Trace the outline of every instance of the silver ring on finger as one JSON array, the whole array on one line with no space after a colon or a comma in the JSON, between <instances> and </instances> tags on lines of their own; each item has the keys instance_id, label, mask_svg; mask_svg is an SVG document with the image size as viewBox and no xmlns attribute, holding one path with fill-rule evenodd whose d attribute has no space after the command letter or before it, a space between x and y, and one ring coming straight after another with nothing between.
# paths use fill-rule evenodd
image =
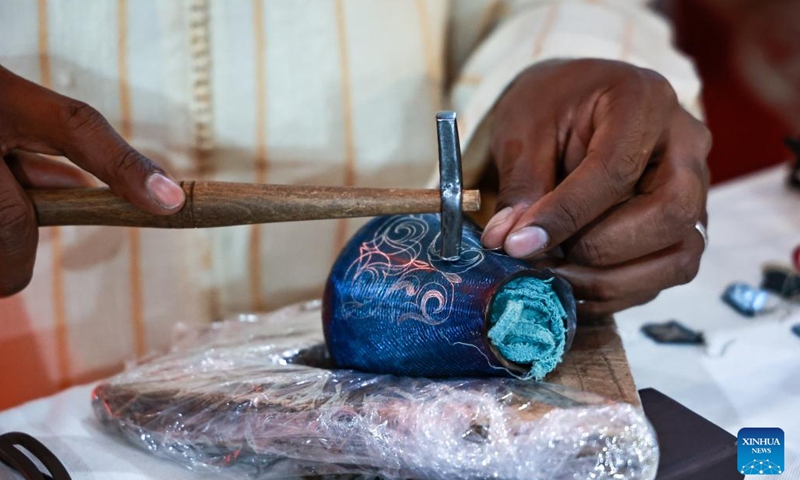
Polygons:
<instances>
[{"instance_id":1,"label":"silver ring on finger","mask_svg":"<svg viewBox=\"0 0 800 480\"><path fill-rule=\"evenodd\" d=\"M709 240L707 230L705 226L702 222L698 221L697 221L694 227L696 231L700 234L703 240L704 246L703 251L707 248Z\"/></svg>"}]
</instances>

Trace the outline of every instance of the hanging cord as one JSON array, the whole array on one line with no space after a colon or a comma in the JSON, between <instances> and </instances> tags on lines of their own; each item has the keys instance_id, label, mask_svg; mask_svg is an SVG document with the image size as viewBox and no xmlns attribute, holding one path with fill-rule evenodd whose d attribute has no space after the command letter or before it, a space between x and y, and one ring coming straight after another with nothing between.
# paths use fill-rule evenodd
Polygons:
<instances>
[{"instance_id":1,"label":"hanging cord","mask_svg":"<svg viewBox=\"0 0 800 480\"><path fill-rule=\"evenodd\" d=\"M30 435L19 432L10 432L0 436L0 462L22 475L25 480L72 480L65 467L47 447ZM46 469L47 473L41 472L30 456L39 461ZM30 457L24 453L26 450Z\"/></svg>"}]
</instances>

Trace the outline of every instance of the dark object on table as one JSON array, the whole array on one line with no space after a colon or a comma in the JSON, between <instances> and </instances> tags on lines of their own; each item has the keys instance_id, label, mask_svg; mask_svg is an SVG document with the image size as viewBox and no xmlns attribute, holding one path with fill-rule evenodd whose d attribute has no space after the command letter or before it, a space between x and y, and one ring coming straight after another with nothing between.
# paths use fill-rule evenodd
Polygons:
<instances>
[{"instance_id":1,"label":"dark object on table","mask_svg":"<svg viewBox=\"0 0 800 480\"><path fill-rule=\"evenodd\" d=\"M797 324L792 327L792 331L796 336L800 337L800 324Z\"/></svg>"},{"instance_id":2,"label":"dark object on table","mask_svg":"<svg viewBox=\"0 0 800 480\"><path fill-rule=\"evenodd\" d=\"M48 480L70 480L71 478L65 467L47 447L30 435L19 432L10 432L0 436L0 463L7 466L27 480L43 479ZM47 473L40 471L37 462L45 468Z\"/></svg>"},{"instance_id":3,"label":"dark object on table","mask_svg":"<svg viewBox=\"0 0 800 480\"><path fill-rule=\"evenodd\" d=\"M784 298L792 298L800 296L800 274L788 267L777 265L768 265L764 267L761 288L768 291L773 292Z\"/></svg>"},{"instance_id":4,"label":"dark object on table","mask_svg":"<svg viewBox=\"0 0 800 480\"><path fill-rule=\"evenodd\" d=\"M737 471L736 459L737 453L736 438L727 432L656 390L648 388L639 391L640 396L645 414L656 431L660 448L660 459L656 480L739 480L745 477Z\"/></svg>"},{"instance_id":5,"label":"dark object on table","mask_svg":"<svg viewBox=\"0 0 800 480\"><path fill-rule=\"evenodd\" d=\"M735 283L728 286L722 296L722 300L744 316L752 317L761 313L766 313L774 309L771 301L769 292L751 286L744 283Z\"/></svg>"},{"instance_id":6,"label":"dark object on table","mask_svg":"<svg viewBox=\"0 0 800 480\"><path fill-rule=\"evenodd\" d=\"M658 343L673 344L684 344L701 345L705 343L703 333L691 330L674 319L664 323L652 323L644 325L641 329L644 334Z\"/></svg>"},{"instance_id":7,"label":"dark object on table","mask_svg":"<svg viewBox=\"0 0 800 480\"><path fill-rule=\"evenodd\" d=\"M789 177L789 184L796 188L800 188L800 138L786 138L784 142L788 149L792 151L796 158Z\"/></svg>"}]
</instances>

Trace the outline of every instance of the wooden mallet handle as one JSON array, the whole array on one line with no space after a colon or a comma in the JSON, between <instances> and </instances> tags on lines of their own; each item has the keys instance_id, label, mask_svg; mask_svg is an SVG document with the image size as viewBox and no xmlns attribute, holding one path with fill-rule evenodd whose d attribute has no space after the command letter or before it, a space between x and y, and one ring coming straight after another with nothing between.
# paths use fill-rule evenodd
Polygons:
<instances>
[{"instance_id":1,"label":"wooden mallet handle","mask_svg":"<svg viewBox=\"0 0 800 480\"><path fill-rule=\"evenodd\" d=\"M173 215L160 216L147 213L127 203L104 188L57 189L51 190L26 190L34 206L39 226L96 225L161 228L201 228L277 222L439 212L441 203L439 190L389 189L342 187L324 187L193 181L179 182L186 194L186 202L183 208ZM463 191L462 210L477 211L480 207L480 195L478 190Z\"/></svg>"}]
</instances>

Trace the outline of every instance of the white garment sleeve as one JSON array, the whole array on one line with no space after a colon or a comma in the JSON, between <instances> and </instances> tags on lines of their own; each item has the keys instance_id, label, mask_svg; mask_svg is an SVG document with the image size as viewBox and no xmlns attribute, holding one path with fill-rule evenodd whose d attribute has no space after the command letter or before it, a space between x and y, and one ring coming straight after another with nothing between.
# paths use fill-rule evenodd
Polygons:
<instances>
[{"instance_id":1,"label":"white garment sleeve","mask_svg":"<svg viewBox=\"0 0 800 480\"><path fill-rule=\"evenodd\" d=\"M494 8L501 12L501 18L467 58L452 86L450 93L450 107L459 113L459 125L464 155L464 178L466 184L472 184L481 172L488 154L490 113L495 103L518 74L536 62L557 58L595 58L619 60L657 71L670 81L684 107L698 118L702 117L699 101L700 83L691 61L673 47L670 27L666 21L641 3L628 0L611 1L569 0L554 1L533 0Z\"/></svg>"}]
</instances>

